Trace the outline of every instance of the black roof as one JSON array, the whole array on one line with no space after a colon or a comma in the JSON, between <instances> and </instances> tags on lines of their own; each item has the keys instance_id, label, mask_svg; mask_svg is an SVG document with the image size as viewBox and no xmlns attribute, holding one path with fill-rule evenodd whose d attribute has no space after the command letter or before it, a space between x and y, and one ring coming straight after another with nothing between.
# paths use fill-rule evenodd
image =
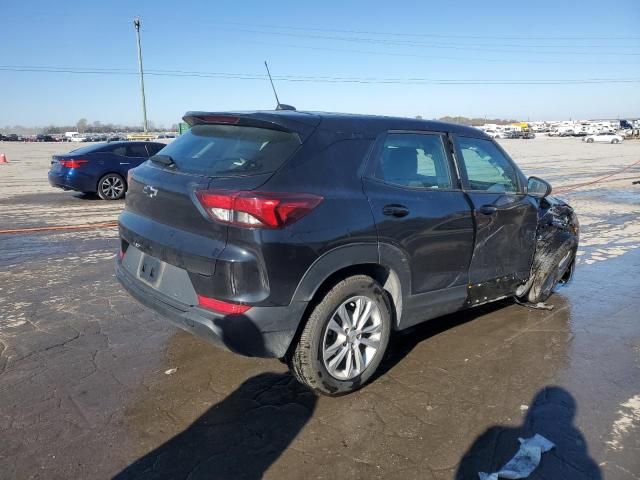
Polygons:
<instances>
[{"instance_id":1,"label":"black roof","mask_svg":"<svg viewBox=\"0 0 640 480\"><path fill-rule=\"evenodd\" d=\"M271 110L267 111L206 112L186 112L184 119L201 116L220 116L229 115L252 118L265 121L282 124L295 123L300 123L314 126L320 123L325 127L363 132L376 133L388 130L422 130L455 133L463 135L484 138L489 138L484 132L474 127L438 121L401 117L340 113L284 110Z\"/></svg>"}]
</instances>

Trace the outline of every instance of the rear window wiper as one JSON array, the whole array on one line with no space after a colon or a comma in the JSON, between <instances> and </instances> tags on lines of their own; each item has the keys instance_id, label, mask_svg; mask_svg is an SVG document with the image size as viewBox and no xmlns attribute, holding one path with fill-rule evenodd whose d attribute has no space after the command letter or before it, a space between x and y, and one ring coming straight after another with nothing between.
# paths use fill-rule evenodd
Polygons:
<instances>
[{"instance_id":1,"label":"rear window wiper","mask_svg":"<svg viewBox=\"0 0 640 480\"><path fill-rule=\"evenodd\" d=\"M159 155L154 155L149 158L152 162L160 164L166 166L175 166L175 163L171 156L167 155L157 154Z\"/></svg>"}]
</instances>

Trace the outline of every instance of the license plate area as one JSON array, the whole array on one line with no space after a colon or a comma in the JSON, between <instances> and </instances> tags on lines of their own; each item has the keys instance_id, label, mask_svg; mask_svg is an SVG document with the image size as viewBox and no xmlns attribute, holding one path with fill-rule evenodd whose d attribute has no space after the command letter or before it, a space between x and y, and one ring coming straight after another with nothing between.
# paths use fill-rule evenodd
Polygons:
<instances>
[{"instance_id":1,"label":"license plate area","mask_svg":"<svg viewBox=\"0 0 640 480\"><path fill-rule=\"evenodd\" d=\"M140 264L138 271L138 277L142 280L152 285L157 285L162 275L163 266L163 262L162 262L154 257L147 255L143 255L141 259Z\"/></svg>"}]
</instances>

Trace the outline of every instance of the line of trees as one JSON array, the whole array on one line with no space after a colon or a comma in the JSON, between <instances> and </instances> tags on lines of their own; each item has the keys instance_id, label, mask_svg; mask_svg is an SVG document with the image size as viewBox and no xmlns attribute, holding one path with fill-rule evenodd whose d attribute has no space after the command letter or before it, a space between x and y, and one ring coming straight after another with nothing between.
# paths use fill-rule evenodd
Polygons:
<instances>
[{"instance_id":1,"label":"line of trees","mask_svg":"<svg viewBox=\"0 0 640 480\"><path fill-rule=\"evenodd\" d=\"M128 133L143 132L142 126L132 126L110 123L104 123L100 121L94 121L90 123L86 118L82 118L74 125L52 125L41 127L28 127L17 125L0 128L0 133L15 133L21 135L30 135L42 133L45 134L60 134L70 131L77 131L81 133L102 133L119 132ZM155 125L154 122L149 122L148 127L149 131L170 131L174 132L178 131L178 125L173 123L168 130L164 125Z\"/></svg>"},{"instance_id":2,"label":"line of trees","mask_svg":"<svg viewBox=\"0 0 640 480\"><path fill-rule=\"evenodd\" d=\"M86 118L82 118L73 125L51 125L44 127L26 127L17 125L12 127L8 126L0 129L0 133L14 133L24 135L30 135L38 133L49 134L61 134L68 131L77 131L81 133L99 133L122 132L126 133L143 132L142 126L132 126L110 123L103 123L100 121L94 121L90 123ZM437 119L446 122L477 126L487 124L493 124L504 125L518 122L518 120L510 119L472 118L461 116L447 116ZM155 125L154 122L149 122L148 127L150 131L170 131L174 132L178 131L178 124L173 124L168 129L163 125ZM421 115L416 118L422 118Z\"/></svg>"}]
</instances>

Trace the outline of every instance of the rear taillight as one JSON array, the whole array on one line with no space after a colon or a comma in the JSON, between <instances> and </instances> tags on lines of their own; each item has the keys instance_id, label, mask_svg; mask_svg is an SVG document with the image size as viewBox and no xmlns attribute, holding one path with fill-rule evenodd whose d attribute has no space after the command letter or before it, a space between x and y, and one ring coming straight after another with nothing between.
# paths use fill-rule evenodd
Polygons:
<instances>
[{"instance_id":1,"label":"rear taillight","mask_svg":"<svg viewBox=\"0 0 640 480\"><path fill-rule=\"evenodd\" d=\"M227 315L240 314L244 313L250 309L250 306L236 303L227 302L208 297L197 295L198 301L199 306L211 310Z\"/></svg>"},{"instance_id":2,"label":"rear taillight","mask_svg":"<svg viewBox=\"0 0 640 480\"><path fill-rule=\"evenodd\" d=\"M277 193L242 191L196 191L196 197L209 216L213 219L220 222L244 227L257 228L280 228L297 221L319 205L323 197L311 194L291 193Z\"/></svg>"},{"instance_id":3,"label":"rear taillight","mask_svg":"<svg viewBox=\"0 0 640 480\"><path fill-rule=\"evenodd\" d=\"M75 168L79 168L84 164L88 163L89 161L88 160L76 159L68 159L64 160L60 160L59 162L61 166L74 169Z\"/></svg>"}]
</instances>

